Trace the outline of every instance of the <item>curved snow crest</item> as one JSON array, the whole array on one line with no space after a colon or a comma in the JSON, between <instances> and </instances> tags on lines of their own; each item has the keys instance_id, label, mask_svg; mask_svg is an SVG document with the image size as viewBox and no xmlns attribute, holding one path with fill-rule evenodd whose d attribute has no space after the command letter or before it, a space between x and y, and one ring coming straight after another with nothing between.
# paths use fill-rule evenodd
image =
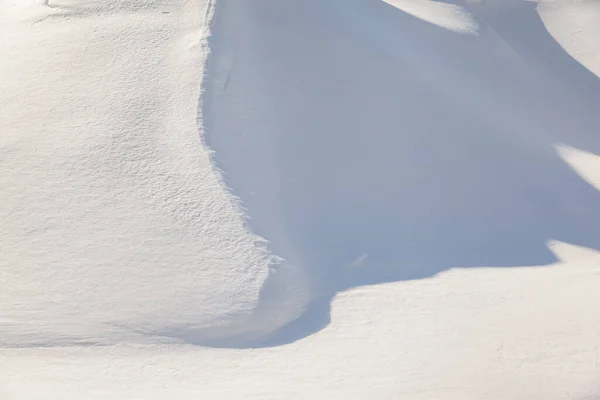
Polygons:
<instances>
[{"instance_id":1,"label":"curved snow crest","mask_svg":"<svg viewBox=\"0 0 600 400\"><path fill-rule=\"evenodd\" d=\"M560 142L595 154L600 144L595 134L598 118L592 107L600 97L597 79L575 62L558 45L543 26L533 3L517 1L468 1L469 16L441 26L440 13L432 9L428 21L409 12L407 6L424 3L397 1L406 11L381 0L220 0L214 19L204 109L207 145L213 149L226 182L247 208L253 231L270 241L269 248L305 271L313 299L306 314L283 330L286 343L315 332L328 324L328 302L339 292L361 285L428 278L452 268L515 267L552 264L558 260L547 244L552 239L600 249L598 229L586 223L599 217L600 193L571 169L555 152L554 145ZM448 30L476 33L466 28L471 17L479 22L477 34L454 34ZM449 1L438 10L463 10L461 1Z\"/></svg>"},{"instance_id":2,"label":"curved snow crest","mask_svg":"<svg viewBox=\"0 0 600 400\"><path fill-rule=\"evenodd\" d=\"M172 324L164 329L144 330L143 335L153 341L174 341L198 346L224 348L237 348L260 347L269 342L270 338L279 330L297 319L305 312L310 299L306 291L306 277L301 269L282 264L271 264L268 278L263 283L257 305L251 310L244 313L238 313L224 314L219 318L203 326L197 326L192 322L184 322L180 324Z\"/></svg>"},{"instance_id":3,"label":"curved snow crest","mask_svg":"<svg viewBox=\"0 0 600 400\"><path fill-rule=\"evenodd\" d=\"M459 5L440 2L432 0L382 0L385 2L413 16L422 20L454 32L473 35L477 33L479 26L474 16L468 11Z\"/></svg>"},{"instance_id":4,"label":"curved snow crest","mask_svg":"<svg viewBox=\"0 0 600 400\"><path fill-rule=\"evenodd\" d=\"M256 307L250 312L244 315L234 315L217 322L212 326L198 330L191 326L179 327L161 332L151 332L155 335L176 338L190 344L219 347L245 347L263 341L276 331L297 319L305 312L311 298L306 274L299 266L291 264L286 260L272 253L268 240L254 233L249 223L251 217L241 198L228 186L224 177L224 172L215 161L215 151L207 144L204 129L204 91L210 86L211 74L218 71L208 71L203 74L202 90L198 103L198 121L202 143L205 151L211 161L212 170L228 195L230 203L243 224L245 229L254 239L256 248L266 257L268 265L268 274L262 285ZM216 0L208 0L202 29L206 38L210 38L212 21L216 7ZM205 39L204 44L206 55L205 63L210 67L210 47Z\"/></svg>"},{"instance_id":5,"label":"curved snow crest","mask_svg":"<svg viewBox=\"0 0 600 400\"><path fill-rule=\"evenodd\" d=\"M3 189L0 204L0 347L42 346L101 345L123 342L147 343L177 340L198 343L237 337L253 338L270 333L302 312L302 276L269 253L263 240L248 230L238 203L228 194L199 137L198 102L206 57L207 20L212 16L213 2L191 1L123 2L123 8L106 7L103 1L54 0L51 7L40 7L25 19L2 16L0 54L12 54L0 60L0 100L2 104L0 146L0 184ZM53 18L37 14L41 10Z\"/></svg>"}]
</instances>

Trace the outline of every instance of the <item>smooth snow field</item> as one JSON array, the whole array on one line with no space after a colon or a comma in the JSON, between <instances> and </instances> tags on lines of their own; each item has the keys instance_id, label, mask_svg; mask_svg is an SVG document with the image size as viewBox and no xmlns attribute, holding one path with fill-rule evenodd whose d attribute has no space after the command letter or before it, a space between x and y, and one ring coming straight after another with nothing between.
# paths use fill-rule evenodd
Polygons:
<instances>
[{"instance_id":1,"label":"smooth snow field","mask_svg":"<svg viewBox=\"0 0 600 400\"><path fill-rule=\"evenodd\" d=\"M0 399L253 399L600 400L600 3L590 0L456 0L0 0Z\"/></svg>"}]
</instances>

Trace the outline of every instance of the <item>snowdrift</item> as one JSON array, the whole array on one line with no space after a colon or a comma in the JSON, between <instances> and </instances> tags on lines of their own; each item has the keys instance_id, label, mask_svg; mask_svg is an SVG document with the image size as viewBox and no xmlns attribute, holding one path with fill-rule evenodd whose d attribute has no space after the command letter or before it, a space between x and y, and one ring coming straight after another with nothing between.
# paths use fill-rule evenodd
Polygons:
<instances>
[{"instance_id":1,"label":"snowdrift","mask_svg":"<svg viewBox=\"0 0 600 400\"><path fill-rule=\"evenodd\" d=\"M0 61L0 183L3 191L0 200L0 347L99 345L122 343L181 343L227 347L275 346L308 336L330 323L330 302L337 293L357 286L428 278L452 268L540 266L558 261L548 244L559 241L599 250L600 246L600 210L600 195L593 180L580 174L568 155L600 153L599 121L600 89L598 78L564 50L582 48L564 32L553 38L540 18L540 9L553 27L562 27L563 5L506 0L457 3L404 0L219 0L207 40L214 4L194 1L8 1L0 2L1 54L11 54ZM577 53L591 69L596 60L586 51Z\"/></svg>"},{"instance_id":2,"label":"snowdrift","mask_svg":"<svg viewBox=\"0 0 600 400\"><path fill-rule=\"evenodd\" d=\"M146 343L182 341L187 336L204 339L234 336L242 331L247 338L278 327L288 320L272 312L264 321L257 314L271 294L264 282L279 261L267 252L262 239L248 232L239 208L226 191L201 141L202 128L196 116L206 53L206 32L213 8L211 3L188 1L141 2L53 0L47 5L27 1L3 3L0 9L0 188L0 347L106 345L125 342ZM302 311L285 309L284 296L278 295L279 304L288 319ZM288 290L282 280L290 269L279 269L277 290Z\"/></svg>"},{"instance_id":3,"label":"snowdrift","mask_svg":"<svg viewBox=\"0 0 600 400\"><path fill-rule=\"evenodd\" d=\"M571 400L598 398L600 309L599 144L600 2L582 0L467 0L463 3L421 0L219 0L208 37L214 5L203 0L0 0L0 399L251 399Z\"/></svg>"},{"instance_id":4,"label":"snowdrift","mask_svg":"<svg viewBox=\"0 0 600 400\"><path fill-rule=\"evenodd\" d=\"M262 344L284 343L319 329L328 323L329 301L336 293L355 286L430 277L449 268L535 266L557 262L547 243L556 240L597 249L600 244L600 212L600 193L562 159L557 149L564 144L597 155L600 151L599 122L600 80L568 54L547 31L533 3L521 1L493 1L460 3L362 0L220 0L212 27L211 48L203 110L207 141L229 187L247 209L252 230L269 241L270 250L307 273L314 302L302 319Z\"/></svg>"}]
</instances>

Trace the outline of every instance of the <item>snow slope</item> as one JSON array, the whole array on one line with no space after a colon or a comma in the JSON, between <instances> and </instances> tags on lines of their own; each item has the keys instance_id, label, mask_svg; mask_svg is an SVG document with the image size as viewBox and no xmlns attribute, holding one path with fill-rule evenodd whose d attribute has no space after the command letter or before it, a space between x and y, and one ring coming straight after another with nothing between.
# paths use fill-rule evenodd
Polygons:
<instances>
[{"instance_id":1,"label":"snow slope","mask_svg":"<svg viewBox=\"0 0 600 400\"><path fill-rule=\"evenodd\" d=\"M205 27L212 8L204 2L180 1L150 2L51 2L51 6L3 7L2 12L0 91L2 133L0 137L1 241L0 342L1 346L104 344L126 341L153 341L192 336L206 339L255 330L269 331L281 323L275 315L263 326L253 326L246 321L251 315L255 320L261 289L271 270L279 263L267 253L261 240L247 231L237 205L225 191L198 134L197 108L205 54Z\"/></svg>"},{"instance_id":2,"label":"snow slope","mask_svg":"<svg viewBox=\"0 0 600 400\"><path fill-rule=\"evenodd\" d=\"M454 3L419 0L217 0L207 51L206 36L213 5L197 0L134 1L12 0L0 3L0 249L0 399L190 399L306 399L591 399L598 398L599 356L600 214L599 60L595 37L600 21L600 7L595 2L494 0Z\"/></svg>"},{"instance_id":3,"label":"snow slope","mask_svg":"<svg viewBox=\"0 0 600 400\"><path fill-rule=\"evenodd\" d=\"M305 269L314 301L301 323L304 329L316 331L328 323L328 302L337 293L356 286L429 277L451 268L539 266L558 261L547 242L556 240L600 250L600 221L600 192L562 159L560 149L567 145L592 154L600 153L600 113L600 80L570 56L548 32L532 2L509 1L445 5L459 11L451 29L434 22L441 15L425 1L420 9L399 1L348 0L342 1L220 0L215 17L204 110L207 141L228 184L248 209L252 230L268 240L274 253ZM296 328L282 331L270 344L295 340ZM431 10L431 19L413 16Z\"/></svg>"}]
</instances>

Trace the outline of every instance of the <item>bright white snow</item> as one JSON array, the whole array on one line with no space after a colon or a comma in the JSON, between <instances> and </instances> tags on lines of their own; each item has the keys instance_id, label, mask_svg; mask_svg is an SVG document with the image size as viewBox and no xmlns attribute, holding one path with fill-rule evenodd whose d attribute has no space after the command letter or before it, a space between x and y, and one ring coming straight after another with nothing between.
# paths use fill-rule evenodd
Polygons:
<instances>
[{"instance_id":1,"label":"bright white snow","mask_svg":"<svg viewBox=\"0 0 600 400\"><path fill-rule=\"evenodd\" d=\"M0 0L0 399L190 399L508 399L597 399L600 370L600 252L600 114L599 4L589 1L488 0L457 2L417 0L216 0L216 13L207 36L215 5L202 0L118 1L82 0Z\"/></svg>"},{"instance_id":2,"label":"bright white snow","mask_svg":"<svg viewBox=\"0 0 600 400\"><path fill-rule=\"evenodd\" d=\"M247 232L237 206L224 189L201 141L197 115L205 52L205 26L208 4L192 2L96 2L52 3L52 7L3 9L0 75L0 93L2 133L0 137L1 239L0 346L96 344L170 339L223 337L252 327L246 320L256 310L262 287L271 267L277 267L258 238ZM271 330L268 324L255 329Z\"/></svg>"}]
</instances>

